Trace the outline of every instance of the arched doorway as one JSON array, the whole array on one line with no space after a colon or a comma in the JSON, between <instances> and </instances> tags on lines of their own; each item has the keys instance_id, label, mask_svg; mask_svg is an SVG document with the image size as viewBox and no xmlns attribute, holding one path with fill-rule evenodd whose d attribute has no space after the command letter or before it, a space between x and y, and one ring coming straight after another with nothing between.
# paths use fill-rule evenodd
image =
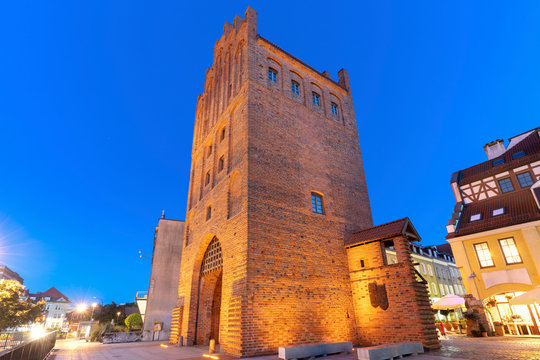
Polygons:
<instances>
[{"instance_id":1,"label":"arched doorway","mask_svg":"<svg viewBox=\"0 0 540 360\"><path fill-rule=\"evenodd\" d=\"M196 344L208 344L210 339L214 339L219 344L219 328L221 307L222 283L222 270L223 266L221 246L219 241L215 236L208 246L202 261L199 284L198 295L198 304L195 337Z\"/></svg>"}]
</instances>

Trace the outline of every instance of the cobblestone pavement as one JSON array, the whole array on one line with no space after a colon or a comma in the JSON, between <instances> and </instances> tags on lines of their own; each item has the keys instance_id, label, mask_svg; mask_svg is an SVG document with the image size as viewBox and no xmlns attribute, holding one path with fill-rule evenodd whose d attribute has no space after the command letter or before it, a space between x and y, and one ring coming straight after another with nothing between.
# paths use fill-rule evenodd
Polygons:
<instances>
[{"instance_id":1,"label":"cobblestone pavement","mask_svg":"<svg viewBox=\"0 0 540 360\"><path fill-rule=\"evenodd\" d=\"M439 355L452 358L458 358L480 360L540 360L540 337L515 337L511 336L479 338L471 338L463 336L449 336L448 339L441 339L442 350L430 354L435 355Z\"/></svg>"},{"instance_id":2,"label":"cobblestone pavement","mask_svg":"<svg viewBox=\"0 0 540 360\"><path fill-rule=\"evenodd\" d=\"M207 351L207 347L178 347L171 345L161 347L167 343L149 342L143 342L123 344L114 344L88 343L84 341L66 340L58 340L54 352L53 360L192 360L210 360L201 356ZM450 336L446 339L441 339L442 347L440 351L403 358L409 360L415 359L420 360L466 359L481 360L540 360L540 337L507 337L469 338L462 336ZM316 360L357 360L356 354L345 354L318 358ZM279 360L276 355L249 358L249 360ZM220 360L235 360L232 356L217 354Z\"/></svg>"},{"instance_id":3,"label":"cobblestone pavement","mask_svg":"<svg viewBox=\"0 0 540 360\"><path fill-rule=\"evenodd\" d=\"M207 351L207 347L178 347L171 345L164 347L160 345L168 345L164 342L145 342L114 344L88 343L84 341L74 340L58 340L53 355L52 360L210 360L202 356ZM357 360L356 352L349 354L343 354L317 358L317 360ZM407 360L442 360L448 358L435 354L424 354L420 355L407 357ZM248 358L250 360L281 360L275 355ZM230 355L216 354L220 360L238 360Z\"/></svg>"}]
</instances>

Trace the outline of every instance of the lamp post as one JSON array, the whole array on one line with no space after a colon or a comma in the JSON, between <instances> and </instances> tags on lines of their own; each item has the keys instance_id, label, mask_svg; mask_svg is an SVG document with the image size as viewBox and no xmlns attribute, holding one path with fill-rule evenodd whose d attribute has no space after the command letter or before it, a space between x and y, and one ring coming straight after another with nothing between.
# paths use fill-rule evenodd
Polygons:
<instances>
[{"instance_id":1,"label":"lamp post","mask_svg":"<svg viewBox=\"0 0 540 360\"><path fill-rule=\"evenodd\" d=\"M117 326L119 322L119 317L121 313L120 311L118 312L117 313Z\"/></svg>"},{"instance_id":2,"label":"lamp post","mask_svg":"<svg viewBox=\"0 0 540 360\"><path fill-rule=\"evenodd\" d=\"M93 316L95 309L97 305L97 304L95 301L92 305L91 321L93 321Z\"/></svg>"}]
</instances>

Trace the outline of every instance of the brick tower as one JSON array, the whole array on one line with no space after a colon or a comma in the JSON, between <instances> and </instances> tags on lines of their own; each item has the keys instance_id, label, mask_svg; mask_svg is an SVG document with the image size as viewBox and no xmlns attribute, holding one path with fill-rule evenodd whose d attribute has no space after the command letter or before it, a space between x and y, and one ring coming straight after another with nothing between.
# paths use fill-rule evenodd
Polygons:
<instances>
[{"instance_id":1,"label":"brick tower","mask_svg":"<svg viewBox=\"0 0 540 360\"><path fill-rule=\"evenodd\" d=\"M321 73L257 34L256 12L249 7L243 19L236 15L233 24L225 23L222 37L215 43L213 65L206 72L204 92L197 100L185 234L178 293L178 306L174 309L171 342L177 343L181 335L184 345L203 344L214 338L227 353L242 356L277 352L277 346L319 342L356 341L353 301L344 239L357 230L373 226L348 75L345 70L339 71L339 81L334 81L327 72Z\"/></svg>"}]
</instances>

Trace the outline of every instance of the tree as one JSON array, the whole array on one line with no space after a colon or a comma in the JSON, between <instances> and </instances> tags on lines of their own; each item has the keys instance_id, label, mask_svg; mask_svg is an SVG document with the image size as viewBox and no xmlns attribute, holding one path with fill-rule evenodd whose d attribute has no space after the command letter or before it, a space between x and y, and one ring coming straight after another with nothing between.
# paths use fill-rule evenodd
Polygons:
<instances>
[{"instance_id":1,"label":"tree","mask_svg":"<svg viewBox=\"0 0 540 360\"><path fill-rule=\"evenodd\" d=\"M142 328L143 323L142 320L141 315L137 313L135 313L130 315L125 319L125 323L128 328L128 330L132 330L130 329L135 328L139 329Z\"/></svg>"},{"instance_id":2,"label":"tree","mask_svg":"<svg viewBox=\"0 0 540 360\"><path fill-rule=\"evenodd\" d=\"M18 282L13 280L0 280L0 331L10 328L28 324L31 322L35 321L44 314L45 302L43 301L35 303L27 299L23 298L24 292L24 286Z\"/></svg>"}]
</instances>

